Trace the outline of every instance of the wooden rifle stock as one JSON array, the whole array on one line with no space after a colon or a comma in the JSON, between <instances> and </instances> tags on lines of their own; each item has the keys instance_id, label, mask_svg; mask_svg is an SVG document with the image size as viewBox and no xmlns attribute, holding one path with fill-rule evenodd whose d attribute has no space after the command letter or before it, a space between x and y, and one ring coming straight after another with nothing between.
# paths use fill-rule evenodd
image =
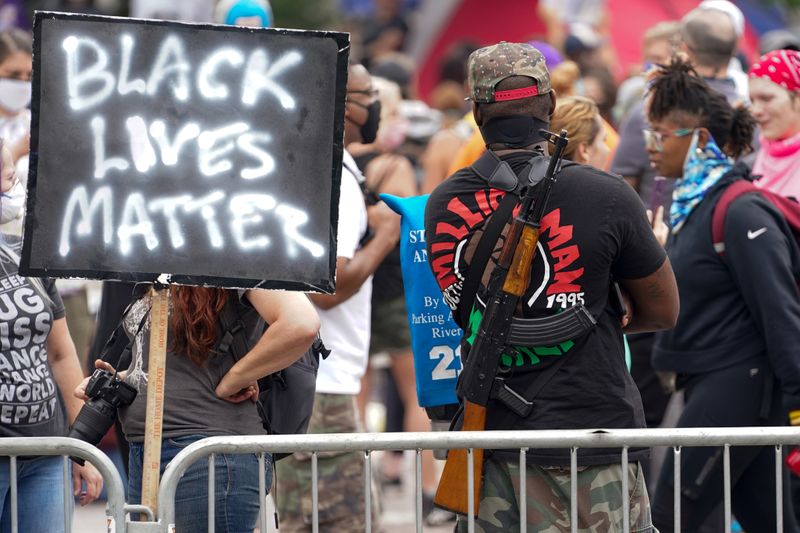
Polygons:
<instances>
[{"instance_id":1,"label":"wooden rifle stock","mask_svg":"<svg viewBox=\"0 0 800 533\"><path fill-rule=\"evenodd\" d=\"M551 159L545 178L544 188L537 197L530 186L523 199L519 216L515 217L509 230L494 273L503 273L502 288L489 301L477 335L472 347L468 364L477 365L475 359L482 357L489 362L488 353L500 356L499 342L493 337L492 330L496 328L508 328L518 301L524 295L530 281L530 273L540 234L539 227L551 188L559 168L563 150L568 142L565 130L559 136L543 131L548 141L556 145L556 150ZM484 449L473 449L473 507L469 510L468 454L466 449L453 449L448 452L446 463L434 499L436 506L458 513L478 515L481 492ZM485 427L488 393L479 398L472 398L480 404L463 397L464 409L462 431L484 431ZM478 381L486 382L485 366L481 366L482 372L472 372L470 378L479 373ZM483 346L483 340L489 338L488 346ZM484 386L484 393L490 389ZM494 372L489 377L494 380Z\"/></svg>"},{"instance_id":2,"label":"wooden rifle stock","mask_svg":"<svg viewBox=\"0 0 800 533\"><path fill-rule=\"evenodd\" d=\"M468 500L468 454L466 449L453 449L448 452L445 466L434 499L436 505L456 513L465 514L469 513ZM464 413L464 419L462 431L481 431L485 429L486 407L465 400ZM473 507L472 512L476 517L478 513L482 483L483 449L473 449Z\"/></svg>"}]
</instances>

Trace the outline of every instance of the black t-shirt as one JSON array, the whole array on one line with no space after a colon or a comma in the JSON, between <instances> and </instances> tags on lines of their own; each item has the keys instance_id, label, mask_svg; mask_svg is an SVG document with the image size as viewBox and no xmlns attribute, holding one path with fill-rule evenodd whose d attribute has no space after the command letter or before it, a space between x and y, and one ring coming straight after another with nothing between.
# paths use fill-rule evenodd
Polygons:
<instances>
[{"instance_id":1,"label":"black t-shirt","mask_svg":"<svg viewBox=\"0 0 800 533\"><path fill-rule=\"evenodd\" d=\"M597 326L586 335L558 346L540 347L518 347L515 354L503 356L503 363L509 367L511 376L507 381L511 388L522 394L542 369L572 351L571 359L561 367L536 398L534 411L526 420L517 418L496 401L489 401L486 429L540 429L645 428L640 396L625 366L623 339L618 317L609 303L611 278L636 279L650 275L663 264L666 255L654 236L646 217L644 206L634 191L620 178L587 166L573 165L564 168L553 188L542 222L538 250L533 262L530 286L523 298L522 315L526 317L543 317L583 302L597 321ZM486 221L498 206L505 192L488 188L485 181L466 167L440 185L432 194L426 207L425 222L429 262L447 302L454 310L457 306L468 264ZM600 464L619 461L619 451L586 449L578 454L582 464ZM534 450L528 454L540 465L568 465L566 450ZM518 152L501 157L518 173L531 157L531 152ZM470 344L480 318L480 309L471 317L464 341ZM490 260L484 282L493 266Z\"/></svg>"}]
</instances>

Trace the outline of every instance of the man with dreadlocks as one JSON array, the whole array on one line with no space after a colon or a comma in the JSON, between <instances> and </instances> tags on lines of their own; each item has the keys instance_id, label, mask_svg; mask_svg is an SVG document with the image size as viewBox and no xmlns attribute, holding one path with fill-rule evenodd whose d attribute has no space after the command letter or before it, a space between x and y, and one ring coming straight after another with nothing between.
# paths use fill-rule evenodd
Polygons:
<instances>
[{"instance_id":1,"label":"man with dreadlocks","mask_svg":"<svg viewBox=\"0 0 800 533\"><path fill-rule=\"evenodd\" d=\"M679 311L675 282L666 254L656 241L639 197L621 178L584 165L565 163L543 213L539 245L532 261L531 279L518 311L525 318L549 317L581 303L597 320L596 328L556 346L514 346L500 363L509 387L535 405L526 417L513 413L502 401L488 400L486 429L534 429L641 428L645 426L640 396L625 366L622 330L645 331L672 327ZM464 281L483 233L491 230L493 218L516 201L478 167L493 159L492 169L506 163L517 176L528 176L527 170L548 148L539 131L548 128L556 100L542 53L529 45L502 42L473 52L468 63L469 85L475 119L487 146L487 155L470 167L461 169L434 190L426 206L425 225L429 261L448 304L460 317L459 309L469 314L460 346L467 357L487 299L485 289L468 295ZM519 503L519 453L492 449L484 465L477 526L484 532L519 531L520 508L526 513L528 532L570 531L570 458L568 450L530 449L527 453L526 487L527 501ZM625 499L630 503L630 530L651 533L652 529L647 493L639 461L646 456L647 450L631 449L629 470L622 471L619 450L585 449L578 456L578 529L585 530L623 531ZM610 298L610 280L614 277L630 295L632 316L621 319ZM495 264L491 261L476 273L485 283ZM503 238L491 243L497 257ZM629 494L622 493L623 475L628 479ZM467 530L467 520L459 519L458 532Z\"/></svg>"},{"instance_id":2,"label":"man with dreadlocks","mask_svg":"<svg viewBox=\"0 0 800 533\"><path fill-rule=\"evenodd\" d=\"M676 58L670 65L660 68L652 79L647 111L651 129L645 131L649 156L659 175L676 180L670 214L672 230L666 246L677 278L682 310L675 329L659 334L654 353L654 368L675 372L677 388L683 389L686 403L678 427L775 426L785 424L788 410L800 410L800 299L795 281L800 273L800 251L781 212L758 193L741 196L729 205L724 230L724 258L711 242L712 213L726 187L750 176L747 167L733 160L749 150L755 122L746 109L732 107L721 93L711 90L686 61ZM731 449L731 487L734 514L748 533L776 531L774 460L773 447L738 447ZM704 520L723 500L723 451L712 448L686 448L681 455L681 530L697 532ZM673 462L671 454L663 467L654 497L653 512L654 523L662 533L673 531ZM783 493L784 531L798 531L787 490Z\"/></svg>"}]
</instances>

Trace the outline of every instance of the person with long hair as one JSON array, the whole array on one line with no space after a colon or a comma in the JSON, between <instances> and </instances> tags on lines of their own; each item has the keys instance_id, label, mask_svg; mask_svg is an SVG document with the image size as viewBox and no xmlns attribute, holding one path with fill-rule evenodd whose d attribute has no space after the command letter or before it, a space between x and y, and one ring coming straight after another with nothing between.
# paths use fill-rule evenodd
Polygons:
<instances>
[{"instance_id":1,"label":"person with long hair","mask_svg":"<svg viewBox=\"0 0 800 533\"><path fill-rule=\"evenodd\" d=\"M319 326L318 316L307 296L300 293L254 289L240 291L206 287L173 286L169 289L171 303L164 394L164 408L161 451L161 474L177 453L190 444L205 437L261 434L265 433L255 402L259 393L256 380L287 367L299 358L315 339ZM139 391L131 406L120 409L119 413L127 439L130 443L128 497L130 503L140 503L143 465L147 379L146 375L149 334L149 319L144 318L150 308L152 291L133 304L123 321L127 334L133 337L132 360L127 371L118 374ZM258 461L256 454L218 454L215 463L215 527L218 532L236 533L252 532L256 524L259 507L259 486ZM177 532L205 531L208 518L208 468L205 460L191 465L178 485L175 502ZM236 360L233 353L218 348L218 340L223 329L219 318L225 306L234 306L250 339L259 333L264 321L269 325L248 353ZM113 371L109 364L98 359L95 367ZM267 461L267 486L271 484L271 461ZM85 381L75 394L85 399Z\"/></svg>"},{"instance_id":2,"label":"person with long hair","mask_svg":"<svg viewBox=\"0 0 800 533\"><path fill-rule=\"evenodd\" d=\"M606 133L597 104L591 99L580 96L571 96L558 99L555 111L551 119L551 128L555 131L568 130L570 142L564 151L564 158L582 164L586 164L599 169L606 168L610 151L605 143Z\"/></svg>"},{"instance_id":3,"label":"person with long hair","mask_svg":"<svg viewBox=\"0 0 800 533\"><path fill-rule=\"evenodd\" d=\"M2 234L0 238L0 437L43 437L66 436L69 423L76 418L82 403L69 394L83 379L76 351L66 323L64 307L53 280L21 277L19 271L21 241L17 236ZM58 456L17 457L17 511L19 531L65 531L63 459ZM88 463L84 466L71 464L73 493L84 506L99 496L103 483L102 476ZM0 531L11 531L12 508L10 459L3 456L0 460ZM0 141L0 212L8 192L16 182L12 152Z\"/></svg>"},{"instance_id":4,"label":"person with long hair","mask_svg":"<svg viewBox=\"0 0 800 533\"><path fill-rule=\"evenodd\" d=\"M760 128L760 149L757 155L753 170L753 174L761 177L755 184L761 187L786 196L800 198L800 52L792 50L776 50L761 57L750 70L749 87L752 113Z\"/></svg>"},{"instance_id":5,"label":"person with long hair","mask_svg":"<svg viewBox=\"0 0 800 533\"><path fill-rule=\"evenodd\" d=\"M733 202L727 213L724 235L724 259L713 245L711 229L713 211L724 190L738 180L749 178L747 166L734 160L749 150L755 124L747 109L731 106L722 94L713 90L682 58L675 58L671 64L657 69L651 77L647 106L650 128L645 133L650 160L659 175L676 181L670 210L671 232L666 246L678 281L681 310L675 329L658 334L653 357L654 368L674 373L676 387L684 391L685 406L678 427L778 426L786 423L788 410L800 408L800 358L796 355L800 339L800 298L795 280L800 270L800 251L783 216L772 204L757 194L744 195ZM775 457L773 447L735 447L730 452L730 477L733 513L748 533L776 531ZM723 500L723 456L721 448L685 448L681 454L681 530L698 531L706 518ZM653 523L662 533L673 531L673 456L669 453L659 478L653 503ZM784 531L798 531L786 490L783 502Z\"/></svg>"}]
</instances>

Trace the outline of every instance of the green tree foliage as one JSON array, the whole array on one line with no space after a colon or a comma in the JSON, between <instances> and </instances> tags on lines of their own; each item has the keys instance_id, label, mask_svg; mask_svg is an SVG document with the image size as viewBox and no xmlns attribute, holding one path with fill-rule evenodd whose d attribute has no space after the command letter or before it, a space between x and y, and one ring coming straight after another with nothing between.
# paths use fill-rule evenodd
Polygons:
<instances>
[{"instance_id":1,"label":"green tree foliage","mask_svg":"<svg viewBox=\"0 0 800 533\"><path fill-rule=\"evenodd\" d=\"M341 21L334 0L271 0L272 8L276 27L304 29L333 29Z\"/></svg>"}]
</instances>

